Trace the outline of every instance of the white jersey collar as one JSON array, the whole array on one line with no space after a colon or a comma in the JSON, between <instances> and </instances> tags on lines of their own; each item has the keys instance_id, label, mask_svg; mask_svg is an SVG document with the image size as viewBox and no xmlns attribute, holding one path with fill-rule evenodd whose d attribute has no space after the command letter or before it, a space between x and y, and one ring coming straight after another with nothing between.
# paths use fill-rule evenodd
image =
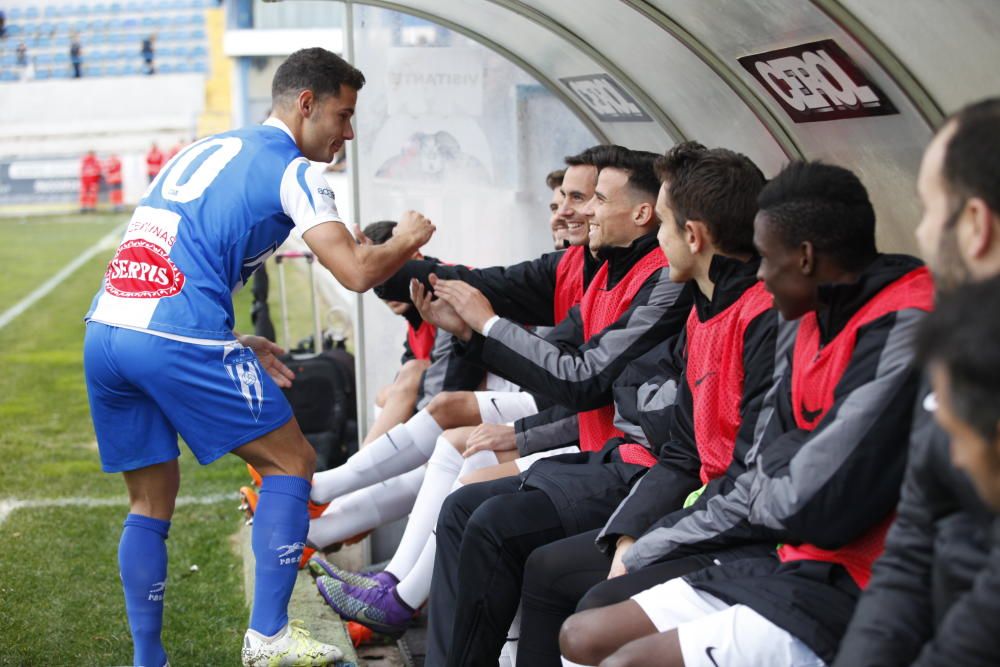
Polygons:
<instances>
[{"instance_id":1,"label":"white jersey collar","mask_svg":"<svg viewBox=\"0 0 1000 667\"><path fill-rule=\"evenodd\" d=\"M281 129L283 131L295 142L295 138L288 126L281 120L273 116L271 116L261 124Z\"/></svg>"}]
</instances>

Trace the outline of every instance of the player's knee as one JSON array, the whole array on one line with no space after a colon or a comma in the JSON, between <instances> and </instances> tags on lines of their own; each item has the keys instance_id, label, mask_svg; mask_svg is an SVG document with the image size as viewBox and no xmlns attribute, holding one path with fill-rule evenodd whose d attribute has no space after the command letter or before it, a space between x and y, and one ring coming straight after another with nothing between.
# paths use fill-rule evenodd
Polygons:
<instances>
[{"instance_id":1,"label":"player's knee","mask_svg":"<svg viewBox=\"0 0 1000 667\"><path fill-rule=\"evenodd\" d=\"M427 409L436 422L443 428L451 428L466 425L465 415L470 409L470 401L472 409L478 409L475 403L475 399L471 392L441 392L432 399Z\"/></svg>"},{"instance_id":2,"label":"player's knee","mask_svg":"<svg viewBox=\"0 0 1000 667\"><path fill-rule=\"evenodd\" d=\"M588 614L578 614L571 615L563 624L559 634L559 643L561 654L574 663L593 665L597 663L602 656L598 655L597 648L594 640L595 628Z\"/></svg>"},{"instance_id":3,"label":"player's knee","mask_svg":"<svg viewBox=\"0 0 1000 667\"><path fill-rule=\"evenodd\" d=\"M449 429L444 432L438 442L439 445L443 440L449 446L459 453L464 453L466 446L467 440L466 438L460 429Z\"/></svg>"}]
</instances>

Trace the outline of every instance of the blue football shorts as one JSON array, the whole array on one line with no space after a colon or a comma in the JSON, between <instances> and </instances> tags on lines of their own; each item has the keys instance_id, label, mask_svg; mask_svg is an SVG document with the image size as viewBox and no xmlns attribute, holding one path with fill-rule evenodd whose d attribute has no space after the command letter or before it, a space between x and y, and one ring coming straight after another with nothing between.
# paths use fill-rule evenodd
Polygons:
<instances>
[{"instance_id":1,"label":"blue football shorts","mask_svg":"<svg viewBox=\"0 0 1000 667\"><path fill-rule=\"evenodd\" d=\"M89 402L103 470L107 472L129 471L178 458L178 433L201 464L208 464L232 450L285 425L292 417L291 407L277 385L260 366L253 351L235 342L206 345L188 343L92 321L87 324L84 346L84 363Z\"/></svg>"}]
</instances>

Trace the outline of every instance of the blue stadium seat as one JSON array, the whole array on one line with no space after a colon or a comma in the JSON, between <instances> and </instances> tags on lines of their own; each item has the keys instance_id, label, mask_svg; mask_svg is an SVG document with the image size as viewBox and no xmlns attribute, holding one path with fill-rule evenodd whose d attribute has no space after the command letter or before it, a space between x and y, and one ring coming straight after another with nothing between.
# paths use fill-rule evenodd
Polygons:
<instances>
[{"instance_id":1,"label":"blue stadium seat","mask_svg":"<svg viewBox=\"0 0 1000 667\"><path fill-rule=\"evenodd\" d=\"M95 5L93 11L96 13L101 13L99 14L108 13L109 9L108 5L104 3L99 3Z\"/></svg>"},{"instance_id":2,"label":"blue stadium seat","mask_svg":"<svg viewBox=\"0 0 1000 667\"><path fill-rule=\"evenodd\" d=\"M190 39L200 40L204 40L206 36L205 30L200 29L190 32Z\"/></svg>"},{"instance_id":3,"label":"blue stadium seat","mask_svg":"<svg viewBox=\"0 0 1000 667\"><path fill-rule=\"evenodd\" d=\"M59 36L52 40L52 44L54 47L63 48L69 47L71 39L67 35Z\"/></svg>"},{"instance_id":4,"label":"blue stadium seat","mask_svg":"<svg viewBox=\"0 0 1000 667\"><path fill-rule=\"evenodd\" d=\"M140 68L137 64L133 63L129 63L124 66L125 74L130 75L134 75L140 73Z\"/></svg>"},{"instance_id":5,"label":"blue stadium seat","mask_svg":"<svg viewBox=\"0 0 1000 667\"><path fill-rule=\"evenodd\" d=\"M90 12L90 6L85 4L78 4L76 10L78 15L87 16Z\"/></svg>"},{"instance_id":6,"label":"blue stadium seat","mask_svg":"<svg viewBox=\"0 0 1000 667\"><path fill-rule=\"evenodd\" d=\"M110 5L110 11L116 14L121 12L123 8L121 2L112 2Z\"/></svg>"},{"instance_id":7,"label":"blue stadium seat","mask_svg":"<svg viewBox=\"0 0 1000 667\"><path fill-rule=\"evenodd\" d=\"M23 13L20 7L14 7L7 11L7 19L13 21L21 19L23 15Z\"/></svg>"},{"instance_id":8,"label":"blue stadium seat","mask_svg":"<svg viewBox=\"0 0 1000 667\"><path fill-rule=\"evenodd\" d=\"M54 63L54 55L49 53L41 53L35 56L35 61L36 65L48 65Z\"/></svg>"},{"instance_id":9,"label":"blue stadium seat","mask_svg":"<svg viewBox=\"0 0 1000 667\"><path fill-rule=\"evenodd\" d=\"M68 33L70 30L70 24L65 21L59 21L54 24L54 28L57 33Z\"/></svg>"},{"instance_id":10,"label":"blue stadium seat","mask_svg":"<svg viewBox=\"0 0 1000 667\"><path fill-rule=\"evenodd\" d=\"M2 71L0 74L0 81L9 82L13 82L18 80L19 78L18 74L12 71Z\"/></svg>"},{"instance_id":11,"label":"blue stadium seat","mask_svg":"<svg viewBox=\"0 0 1000 667\"><path fill-rule=\"evenodd\" d=\"M205 19L201 13L192 15L190 21L192 25L204 25Z\"/></svg>"},{"instance_id":12,"label":"blue stadium seat","mask_svg":"<svg viewBox=\"0 0 1000 667\"><path fill-rule=\"evenodd\" d=\"M34 20L38 18L40 14L38 8L34 6L28 6L25 10L24 17L29 20Z\"/></svg>"},{"instance_id":13,"label":"blue stadium seat","mask_svg":"<svg viewBox=\"0 0 1000 667\"><path fill-rule=\"evenodd\" d=\"M58 18L61 14L61 7L57 5L48 5L45 9L44 15L49 18Z\"/></svg>"},{"instance_id":14,"label":"blue stadium seat","mask_svg":"<svg viewBox=\"0 0 1000 667\"><path fill-rule=\"evenodd\" d=\"M175 70L178 73L189 73L193 71L193 66L189 63L183 62L176 65Z\"/></svg>"},{"instance_id":15,"label":"blue stadium seat","mask_svg":"<svg viewBox=\"0 0 1000 667\"><path fill-rule=\"evenodd\" d=\"M9 67L15 65L16 61L16 56L13 54L7 54L0 57L0 66Z\"/></svg>"},{"instance_id":16,"label":"blue stadium seat","mask_svg":"<svg viewBox=\"0 0 1000 667\"><path fill-rule=\"evenodd\" d=\"M119 18L115 17L108 20L108 29L113 30L121 30L124 26L124 21Z\"/></svg>"},{"instance_id":17,"label":"blue stadium seat","mask_svg":"<svg viewBox=\"0 0 1000 667\"><path fill-rule=\"evenodd\" d=\"M67 64L69 61L69 57L68 53L64 52L57 52L53 57L53 61L57 64Z\"/></svg>"},{"instance_id":18,"label":"blue stadium seat","mask_svg":"<svg viewBox=\"0 0 1000 667\"><path fill-rule=\"evenodd\" d=\"M138 19L131 17L124 19L124 28L127 30L131 30L136 28L140 25Z\"/></svg>"},{"instance_id":19,"label":"blue stadium seat","mask_svg":"<svg viewBox=\"0 0 1000 667\"><path fill-rule=\"evenodd\" d=\"M169 74L175 71L174 65L170 63L162 63L157 65L157 72L161 74Z\"/></svg>"},{"instance_id":20,"label":"blue stadium seat","mask_svg":"<svg viewBox=\"0 0 1000 667\"><path fill-rule=\"evenodd\" d=\"M22 34L23 30L21 26L17 24L7 25L7 34L11 37Z\"/></svg>"},{"instance_id":21,"label":"blue stadium seat","mask_svg":"<svg viewBox=\"0 0 1000 667\"><path fill-rule=\"evenodd\" d=\"M203 61L197 61L194 65L194 71L198 73L207 73L208 69L207 64Z\"/></svg>"},{"instance_id":22,"label":"blue stadium seat","mask_svg":"<svg viewBox=\"0 0 1000 667\"><path fill-rule=\"evenodd\" d=\"M40 80L44 80L50 78L50 74L48 70L36 70L35 75L35 79Z\"/></svg>"},{"instance_id":23,"label":"blue stadium seat","mask_svg":"<svg viewBox=\"0 0 1000 667\"><path fill-rule=\"evenodd\" d=\"M87 21L81 19L75 20L72 25L72 30L79 32L81 32L85 30L87 26Z\"/></svg>"}]
</instances>

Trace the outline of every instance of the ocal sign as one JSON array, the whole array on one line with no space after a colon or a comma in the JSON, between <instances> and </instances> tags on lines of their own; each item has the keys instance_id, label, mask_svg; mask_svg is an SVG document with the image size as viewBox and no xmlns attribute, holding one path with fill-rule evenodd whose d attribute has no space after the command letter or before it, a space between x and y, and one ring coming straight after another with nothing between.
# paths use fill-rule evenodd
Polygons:
<instances>
[{"instance_id":1,"label":"ocal sign","mask_svg":"<svg viewBox=\"0 0 1000 667\"><path fill-rule=\"evenodd\" d=\"M560 79L591 111L599 120L607 122L648 122L652 119L643 111L636 101L607 74L594 74Z\"/></svg>"},{"instance_id":2,"label":"ocal sign","mask_svg":"<svg viewBox=\"0 0 1000 667\"><path fill-rule=\"evenodd\" d=\"M898 110L884 94L833 40L828 39L754 55L737 58L741 65L778 101L794 122L799 123L898 114Z\"/></svg>"}]
</instances>

